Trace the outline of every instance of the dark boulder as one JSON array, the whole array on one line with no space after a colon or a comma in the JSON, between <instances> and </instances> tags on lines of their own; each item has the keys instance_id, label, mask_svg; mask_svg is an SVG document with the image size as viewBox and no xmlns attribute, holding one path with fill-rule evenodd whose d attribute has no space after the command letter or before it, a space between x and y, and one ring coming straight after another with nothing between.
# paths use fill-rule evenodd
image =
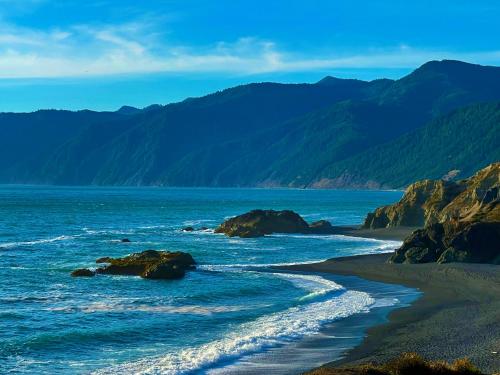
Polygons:
<instances>
[{"instance_id":1,"label":"dark boulder","mask_svg":"<svg viewBox=\"0 0 500 375\"><path fill-rule=\"evenodd\" d=\"M177 264L167 263L156 263L150 267L145 270L141 276L145 278L152 279L178 279L184 277L185 273L185 269Z\"/></svg>"},{"instance_id":2,"label":"dark boulder","mask_svg":"<svg viewBox=\"0 0 500 375\"><path fill-rule=\"evenodd\" d=\"M186 226L188 227L185 227L181 230L185 232L190 232L194 231L194 228L190 226Z\"/></svg>"},{"instance_id":3,"label":"dark boulder","mask_svg":"<svg viewBox=\"0 0 500 375\"><path fill-rule=\"evenodd\" d=\"M329 234L334 232L334 228L329 221L325 220L320 220L310 224L308 232L310 233L319 234Z\"/></svg>"},{"instance_id":4,"label":"dark boulder","mask_svg":"<svg viewBox=\"0 0 500 375\"><path fill-rule=\"evenodd\" d=\"M227 220L218 227L215 231L217 233L223 233L230 237L238 236L241 237L258 237L274 233L306 233L309 227L307 223L295 212L287 210L280 211L268 210L254 210L249 212L232 218Z\"/></svg>"},{"instance_id":5,"label":"dark boulder","mask_svg":"<svg viewBox=\"0 0 500 375\"><path fill-rule=\"evenodd\" d=\"M75 269L71 274L71 276L76 277L90 277L95 276L95 272L91 270L87 269Z\"/></svg>"},{"instance_id":6,"label":"dark boulder","mask_svg":"<svg viewBox=\"0 0 500 375\"><path fill-rule=\"evenodd\" d=\"M463 222L459 223L435 224L423 229L415 231L406 239L401 247L397 249L389 261L393 263L421 263L436 262L440 263L459 262L491 263L500 264L500 222Z\"/></svg>"},{"instance_id":7,"label":"dark boulder","mask_svg":"<svg viewBox=\"0 0 500 375\"><path fill-rule=\"evenodd\" d=\"M439 263L458 262L465 262L488 263L500 264L500 222L478 222L470 225L449 235L444 241L448 246L438 260Z\"/></svg>"},{"instance_id":8,"label":"dark boulder","mask_svg":"<svg viewBox=\"0 0 500 375\"><path fill-rule=\"evenodd\" d=\"M124 238L120 240L120 242L125 243L130 243L131 242L128 238Z\"/></svg>"},{"instance_id":9,"label":"dark boulder","mask_svg":"<svg viewBox=\"0 0 500 375\"><path fill-rule=\"evenodd\" d=\"M97 274L125 275L136 276L140 276L144 278L159 279L175 279L182 278L185 274L185 270L190 270L195 268L195 261L189 253L180 252L158 251L154 250L147 250L140 253L136 253L122 258L116 258L104 257L96 260L97 263L110 263L96 270Z\"/></svg>"},{"instance_id":10,"label":"dark boulder","mask_svg":"<svg viewBox=\"0 0 500 375\"><path fill-rule=\"evenodd\" d=\"M214 233L223 233L231 238L236 236L246 238L259 237L275 233L323 234L329 234L334 233L334 228L327 220L322 220L315 222L310 225L298 214L289 210L278 211L270 210L254 210L247 213L228 219L217 228Z\"/></svg>"}]
</instances>

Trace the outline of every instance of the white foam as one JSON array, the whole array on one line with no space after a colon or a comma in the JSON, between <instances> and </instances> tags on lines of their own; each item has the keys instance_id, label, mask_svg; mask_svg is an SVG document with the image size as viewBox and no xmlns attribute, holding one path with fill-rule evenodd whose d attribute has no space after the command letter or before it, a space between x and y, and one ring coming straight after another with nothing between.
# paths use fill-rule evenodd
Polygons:
<instances>
[{"instance_id":1,"label":"white foam","mask_svg":"<svg viewBox=\"0 0 500 375\"><path fill-rule=\"evenodd\" d=\"M12 242L8 243L0 243L0 248L4 248L5 249L24 246L29 246L46 243L50 243L52 242L70 240L75 238L76 236L61 235L56 237L36 240L30 241Z\"/></svg>"},{"instance_id":2,"label":"white foam","mask_svg":"<svg viewBox=\"0 0 500 375\"><path fill-rule=\"evenodd\" d=\"M302 301L312 299L314 298L336 290L340 291L345 289L340 285L332 281L316 275L286 274L288 273L271 273L273 275L291 282L295 286L310 292L310 293L299 299Z\"/></svg>"},{"instance_id":3,"label":"white foam","mask_svg":"<svg viewBox=\"0 0 500 375\"><path fill-rule=\"evenodd\" d=\"M207 223L213 223L216 221L212 219L200 219L198 220L188 220L183 222L183 225L186 226L193 226L202 224Z\"/></svg>"},{"instance_id":4,"label":"white foam","mask_svg":"<svg viewBox=\"0 0 500 375\"><path fill-rule=\"evenodd\" d=\"M210 315L219 313L234 312L252 309L256 306L249 307L247 306L205 306L194 305L174 306L170 305L158 306L145 305L145 304L138 305L102 302L95 302L82 307L68 306L53 307L45 309L48 311L59 311L72 313L73 312L80 311L86 313L109 312L113 312L117 313L134 311L139 312L157 313L178 314L203 315Z\"/></svg>"},{"instance_id":5,"label":"white foam","mask_svg":"<svg viewBox=\"0 0 500 375\"><path fill-rule=\"evenodd\" d=\"M219 272L229 272L234 271L238 272L261 268L277 267L282 266L302 265L318 263L327 260L325 259L319 259L313 260L299 262L267 263L236 264L213 264L197 265L197 269L200 270Z\"/></svg>"},{"instance_id":6,"label":"white foam","mask_svg":"<svg viewBox=\"0 0 500 375\"><path fill-rule=\"evenodd\" d=\"M136 374L177 374L202 369L220 361L237 358L243 355L260 351L264 348L279 345L312 334L317 333L323 324L361 312L366 312L374 301L367 293L353 291L347 291L339 296L329 300L290 308L284 311L261 317L251 322L246 323L234 328L232 332L223 338L200 346L188 348L160 357L151 357L105 369L95 372L99 374L133 373Z\"/></svg>"}]
</instances>

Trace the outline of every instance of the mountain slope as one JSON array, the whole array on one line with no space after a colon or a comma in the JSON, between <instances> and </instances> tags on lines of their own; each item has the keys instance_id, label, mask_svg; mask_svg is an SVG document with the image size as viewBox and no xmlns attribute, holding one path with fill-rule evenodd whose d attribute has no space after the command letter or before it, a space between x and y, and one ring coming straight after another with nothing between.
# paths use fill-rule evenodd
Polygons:
<instances>
[{"instance_id":1,"label":"mountain slope","mask_svg":"<svg viewBox=\"0 0 500 375\"><path fill-rule=\"evenodd\" d=\"M110 112L79 111L75 112L56 110L42 110L30 113L0 113L0 181L9 182L14 179L20 182L31 182L33 173L24 173L37 166L39 161L48 159L56 147L68 141L92 124L99 124L103 122L109 122L118 121L124 117L119 114Z\"/></svg>"},{"instance_id":2,"label":"mountain slope","mask_svg":"<svg viewBox=\"0 0 500 375\"><path fill-rule=\"evenodd\" d=\"M27 182L60 184L208 186L380 187L399 187L427 173L433 174L450 171L440 142L447 142L445 126L427 125L426 142L431 142L435 126L438 131L433 144L440 149L429 170L423 167L412 173L406 166L423 157L418 154L427 148L414 145L405 159L388 152L387 156L396 160L394 167L383 163L383 149L407 134L411 134L432 120L463 106L500 99L500 68L482 66L453 61L436 61L425 64L407 76L395 81L382 79L369 82L328 77L314 84L286 84L264 83L239 86L199 98L191 98L179 103L138 110L127 107L76 126L72 122L53 139L35 139L30 131L18 134L20 140L12 140L21 147L4 152L5 160L15 161L0 164L0 182ZM475 127L477 137L465 136L459 125L448 125L450 132L459 131L454 151L472 144L458 169L475 170L497 156L494 148L498 139L491 130L497 117L483 109L483 118L478 112L463 116L461 128ZM16 122L3 124L0 116L0 134L17 129ZM46 134L59 131L59 126L45 125L39 129ZM33 148L22 142L23 136L40 145ZM487 138L486 146L477 153L483 137ZM29 121L30 114L18 114L23 121ZM366 163L373 163L373 171L367 171ZM15 153L24 155L18 161ZM382 156L370 159L370 154Z\"/></svg>"},{"instance_id":3,"label":"mountain slope","mask_svg":"<svg viewBox=\"0 0 500 375\"><path fill-rule=\"evenodd\" d=\"M433 179L443 178L450 171L454 172L448 177L464 177L470 175L478 169L496 161L500 160L500 102L473 105L462 108L432 121L427 125L388 143L382 144L346 160L331 165L324 170L313 184L332 187L353 186L367 187L365 185L388 187L403 187L415 180L424 178Z\"/></svg>"},{"instance_id":4,"label":"mountain slope","mask_svg":"<svg viewBox=\"0 0 500 375\"><path fill-rule=\"evenodd\" d=\"M280 84L266 83L241 86L206 96L202 98L192 99L128 117L126 126L116 130L111 137L101 135L102 124L93 125L56 151L45 163L32 170L33 174L44 182L52 178L55 183L70 184L165 184L165 176L175 162L192 152L210 145L251 136L258 132L290 119L321 108L337 101L352 97L362 98L370 94L372 83L352 80L340 80L334 83L313 85L305 84ZM175 180L168 184L176 184Z\"/></svg>"}]
</instances>

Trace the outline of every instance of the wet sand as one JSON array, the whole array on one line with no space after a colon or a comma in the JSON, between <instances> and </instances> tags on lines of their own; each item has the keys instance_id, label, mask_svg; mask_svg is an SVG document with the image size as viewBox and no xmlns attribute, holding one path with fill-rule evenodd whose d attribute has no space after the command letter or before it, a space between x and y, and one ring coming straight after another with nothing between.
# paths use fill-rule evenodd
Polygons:
<instances>
[{"instance_id":1,"label":"wet sand","mask_svg":"<svg viewBox=\"0 0 500 375\"><path fill-rule=\"evenodd\" d=\"M413 227L401 227L391 228L369 229L364 229L359 226L333 226L333 234L343 235L357 237L370 238L382 240L395 240L402 241L415 230L419 228Z\"/></svg>"},{"instance_id":2,"label":"wet sand","mask_svg":"<svg viewBox=\"0 0 500 375\"><path fill-rule=\"evenodd\" d=\"M500 266L484 264L420 264L416 265L396 264L386 264L389 254L377 254L338 258L314 264L278 267L283 270L357 276L367 280L396 284L420 290L424 294L408 307L395 310L390 313L388 322L368 329L366 337L360 345L347 351L342 359L326 364L327 367L370 362L381 362L389 360L402 352L416 352L429 359L442 359L450 361L463 357L469 357L474 364L484 371L490 373L500 371L500 300Z\"/></svg>"}]
</instances>

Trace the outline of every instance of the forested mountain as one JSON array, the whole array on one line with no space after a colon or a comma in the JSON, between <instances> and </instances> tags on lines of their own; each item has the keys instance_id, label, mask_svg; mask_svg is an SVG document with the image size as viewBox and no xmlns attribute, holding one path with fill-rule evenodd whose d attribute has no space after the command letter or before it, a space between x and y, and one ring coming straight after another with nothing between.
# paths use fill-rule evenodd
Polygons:
<instances>
[{"instance_id":1,"label":"forested mountain","mask_svg":"<svg viewBox=\"0 0 500 375\"><path fill-rule=\"evenodd\" d=\"M500 86L500 68L482 66L447 60L426 63L407 76L395 81L384 79L368 82L327 77L314 84L286 84L264 83L239 86L206 96L164 106L151 106L141 110L125 106L116 112L91 112L43 111L27 114L0 114L0 183L90 184L109 185L345 187L400 187L416 179L441 176L454 168L466 174L498 159L498 137Z\"/></svg>"},{"instance_id":2,"label":"forested mountain","mask_svg":"<svg viewBox=\"0 0 500 375\"><path fill-rule=\"evenodd\" d=\"M447 115L438 117L426 125L389 142L371 148L353 157L330 165L321 173L323 185L334 187L344 186L373 187L403 187L419 179L464 178L495 161L500 161L500 101L491 103L476 104L458 109Z\"/></svg>"}]
</instances>

